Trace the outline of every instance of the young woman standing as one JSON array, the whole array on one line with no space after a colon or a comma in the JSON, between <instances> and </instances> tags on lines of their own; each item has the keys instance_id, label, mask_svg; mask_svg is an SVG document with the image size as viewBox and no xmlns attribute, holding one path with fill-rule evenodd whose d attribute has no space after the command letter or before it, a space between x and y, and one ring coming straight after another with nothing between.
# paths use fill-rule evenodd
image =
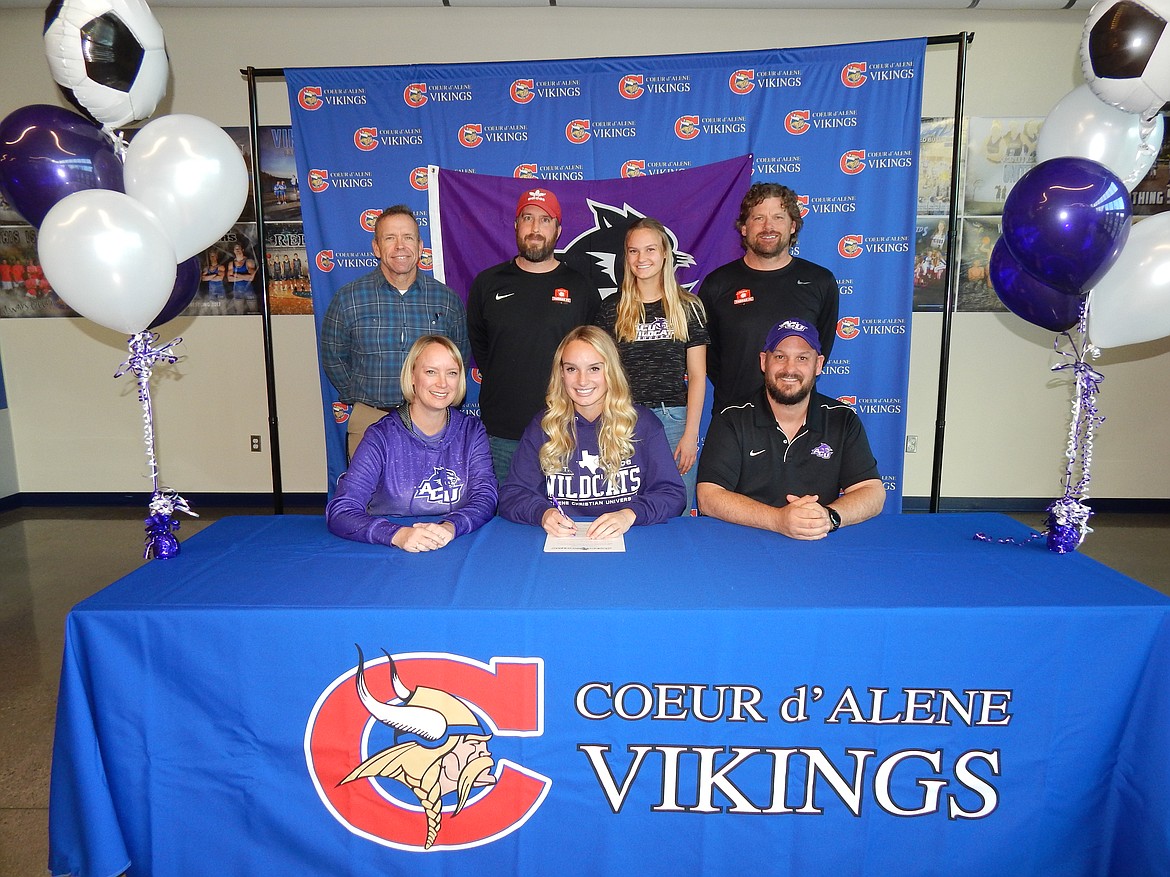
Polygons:
<instances>
[{"instance_id":1,"label":"young woman standing","mask_svg":"<svg viewBox=\"0 0 1170 877\"><path fill-rule=\"evenodd\" d=\"M687 490L686 514L694 507L697 449L706 388L706 348L710 342L703 305L696 296L682 289L675 276L673 244L665 227L653 218L641 218L630 225L625 238L625 269L620 293L604 300L597 321L616 341L634 401L652 410L662 423L677 466Z\"/></svg>"}]
</instances>

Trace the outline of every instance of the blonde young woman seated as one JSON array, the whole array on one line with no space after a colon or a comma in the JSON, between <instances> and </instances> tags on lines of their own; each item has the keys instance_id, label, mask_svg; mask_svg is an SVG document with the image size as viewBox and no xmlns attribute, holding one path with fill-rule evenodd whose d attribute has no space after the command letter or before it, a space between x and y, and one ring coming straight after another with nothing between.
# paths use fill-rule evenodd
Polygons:
<instances>
[{"instance_id":1,"label":"blonde young woman seated","mask_svg":"<svg viewBox=\"0 0 1170 877\"><path fill-rule=\"evenodd\" d=\"M339 478L335 495L326 508L327 528L336 535L356 541L395 546L410 552L433 551L448 544L452 539L478 529L495 515L497 489L486 432L480 420L452 409L466 394L465 368L458 347L444 335L424 335L415 342L405 358L400 377L404 403L371 426L358 444L347 471Z\"/></svg>"},{"instance_id":2,"label":"blonde young woman seated","mask_svg":"<svg viewBox=\"0 0 1170 877\"><path fill-rule=\"evenodd\" d=\"M551 535L566 536L576 531L572 518L594 518L586 533L593 538L606 538L625 533L632 525L661 523L682 513L686 493L661 423L648 409L634 404L615 344L608 334L596 326L581 326L568 333L556 351L546 397L546 409L532 420L520 440L509 476L500 490L499 513L508 520L540 526Z\"/></svg>"}]
</instances>

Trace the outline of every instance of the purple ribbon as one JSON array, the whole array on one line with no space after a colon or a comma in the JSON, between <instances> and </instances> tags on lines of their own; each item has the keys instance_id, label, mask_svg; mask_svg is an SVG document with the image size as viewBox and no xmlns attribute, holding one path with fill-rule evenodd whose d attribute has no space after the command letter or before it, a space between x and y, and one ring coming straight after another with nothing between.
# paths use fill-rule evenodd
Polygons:
<instances>
[{"instance_id":1,"label":"purple ribbon","mask_svg":"<svg viewBox=\"0 0 1170 877\"><path fill-rule=\"evenodd\" d=\"M186 501L174 491L167 488L160 488L154 438L152 405L149 384L153 368L159 362L174 364L178 359L173 348L183 340L180 336L164 344L157 344L160 336L156 333L143 330L128 339L130 357L119 366L113 377L118 378L133 370L137 378L138 396L143 409L144 439L148 464L151 473L153 490L149 506L150 516L145 519L146 529L144 559L169 559L179 554L180 546L173 532L179 529L179 522L171 517L177 510L197 517Z\"/></svg>"},{"instance_id":2,"label":"purple ribbon","mask_svg":"<svg viewBox=\"0 0 1170 877\"><path fill-rule=\"evenodd\" d=\"M994 539L983 533L973 534L975 540L1003 544L1026 545L1043 537L1049 550L1062 554L1075 551L1092 530L1087 525L1093 511L1085 503L1091 478L1091 465L1095 429L1106 420L1097 408L1096 397L1104 377L1085 360L1089 357L1096 358L1101 352L1085 340L1088 307L1087 302L1082 305L1076 330L1081 340L1080 346L1069 332L1060 333L1053 345L1055 352L1068 360L1051 367L1054 372L1072 369L1075 385L1072 403L1069 433L1065 451L1066 467L1063 479L1064 491L1062 497L1047 506L1046 530L1022 541L1010 538ZM1061 337L1067 341L1069 350L1062 349ZM1079 466L1080 478L1074 481L1076 471Z\"/></svg>"},{"instance_id":3,"label":"purple ribbon","mask_svg":"<svg viewBox=\"0 0 1170 877\"><path fill-rule=\"evenodd\" d=\"M1064 491L1062 497L1049 505L1046 534L1048 548L1057 553L1068 553L1075 550L1092 530L1087 525L1093 511L1085 504L1091 479L1091 467L1095 430L1106 420L1096 405L1096 397L1104 377L1085 360L1089 357L1096 358L1101 351L1085 340L1087 302L1082 307L1077 331L1081 339L1081 345L1068 332L1062 333L1070 350L1061 349L1059 336L1054 346L1055 351L1069 360L1051 367L1055 373L1072 368L1075 383L1070 420L1069 434L1065 452L1066 468L1063 479ZM1076 471L1079 466L1080 478L1076 479Z\"/></svg>"}]
</instances>

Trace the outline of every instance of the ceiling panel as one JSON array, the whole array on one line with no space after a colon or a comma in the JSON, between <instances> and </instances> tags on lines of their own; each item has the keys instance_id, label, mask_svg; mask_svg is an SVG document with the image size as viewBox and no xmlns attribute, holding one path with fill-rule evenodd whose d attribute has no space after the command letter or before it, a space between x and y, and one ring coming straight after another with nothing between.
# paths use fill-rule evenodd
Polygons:
<instances>
[{"instance_id":1,"label":"ceiling panel","mask_svg":"<svg viewBox=\"0 0 1170 877\"><path fill-rule=\"evenodd\" d=\"M265 8L284 7L317 8L435 7L444 6L472 8L553 6L617 8L806 9L926 9L943 11L964 9L1053 11L1067 9L1082 9L1087 13L1094 0L445 0L321 0L152 0L150 6L198 8L220 7L241 8ZM44 9L45 0L0 0L0 9Z\"/></svg>"}]
</instances>

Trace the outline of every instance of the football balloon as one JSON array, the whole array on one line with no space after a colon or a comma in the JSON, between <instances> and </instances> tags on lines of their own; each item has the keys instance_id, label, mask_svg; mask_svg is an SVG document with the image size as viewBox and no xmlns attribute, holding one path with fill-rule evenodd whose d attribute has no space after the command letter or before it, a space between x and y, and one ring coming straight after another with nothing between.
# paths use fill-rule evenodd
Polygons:
<instances>
[{"instance_id":1,"label":"football balloon","mask_svg":"<svg viewBox=\"0 0 1170 877\"><path fill-rule=\"evenodd\" d=\"M44 43L51 73L67 99L93 119L109 127L118 127L150 116L165 93L169 67L162 29L144 0L52 0L45 11Z\"/></svg>"},{"instance_id":2,"label":"football balloon","mask_svg":"<svg viewBox=\"0 0 1170 877\"><path fill-rule=\"evenodd\" d=\"M1081 44L1082 74L1093 93L1103 102L1150 120L1170 98L1170 0L1100 0L1091 10L1084 27Z\"/></svg>"}]
</instances>

